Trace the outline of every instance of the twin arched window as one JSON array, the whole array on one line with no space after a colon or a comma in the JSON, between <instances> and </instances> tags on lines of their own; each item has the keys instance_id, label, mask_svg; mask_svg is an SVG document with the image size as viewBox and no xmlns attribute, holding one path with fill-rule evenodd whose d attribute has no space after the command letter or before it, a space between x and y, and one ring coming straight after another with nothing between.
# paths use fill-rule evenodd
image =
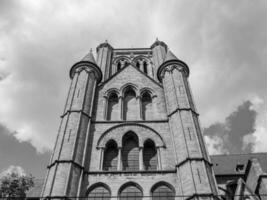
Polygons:
<instances>
[{"instance_id":1,"label":"twin arched window","mask_svg":"<svg viewBox=\"0 0 267 200\"><path fill-rule=\"evenodd\" d=\"M117 170L118 158L118 150L117 145L115 141L112 140L108 142L105 149L104 155L103 170L108 171L113 171Z\"/></svg>"},{"instance_id":2,"label":"twin arched window","mask_svg":"<svg viewBox=\"0 0 267 200\"><path fill-rule=\"evenodd\" d=\"M122 155L122 162L123 170L128 171L138 171L139 169L139 149L138 138L135 134L131 133L127 133L123 138Z\"/></svg>"},{"instance_id":3,"label":"twin arched window","mask_svg":"<svg viewBox=\"0 0 267 200\"><path fill-rule=\"evenodd\" d=\"M157 157L157 153L154 142L151 140L147 140L144 145L143 153L144 169L145 170L157 170L157 164L158 162Z\"/></svg>"},{"instance_id":4,"label":"twin arched window","mask_svg":"<svg viewBox=\"0 0 267 200\"><path fill-rule=\"evenodd\" d=\"M134 185L132 184L130 185L128 185L121 190L119 194L120 200L142 200L143 195L141 189L140 189Z\"/></svg>"},{"instance_id":5,"label":"twin arched window","mask_svg":"<svg viewBox=\"0 0 267 200\"><path fill-rule=\"evenodd\" d=\"M102 185L100 185L93 187L90 191L89 189L88 200L110 200L111 196L110 192L107 188Z\"/></svg>"},{"instance_id":6,"label":"twin arched window","mask_svg":"<svg viewBox=\"0 0 267 200\"><path fill-rule=\"evenodd\" d=\"M158 166L157 150L153 141L149 139L144 143L144 147L140 147L139 144L138 138L136 134L132 132L128 132L123 136L122 141L122 146L120 155L119 150L117 145L115 141L111 140L107 143L104 151L103 170L108 171L114 171L122 169L124 171L136 171L140 170L140 161L143 170L157 170ZM121 163L121 166L118 166L118 163ZM118 156L121 155L121 157Z\"/></svg>"},{"instance_id":7,"label":"twin arched window","mask_svg":"<svg viewBox=\"0 0 267 200\"><path fill-rule=\"evenodd\" d=\"M120 120L122 114L122 120L136 120L140 119L145 120L151 119L153 118L153 114L152 99L150 92L146 91L142 93L140 99L140 103L137 101L139 101L137 97L136 98L136 93L134 89L131 87L129 87L125 89L123 97L122 105L123 106L119 105L119 100L118 96L116 92L112 92L109 96L107 102L106 119L109 120ZM139 109L141 113L139 115Z\"/></svg>"},{"instance_id":8,"label":"twin arched window","mask_svg":"<svg viewBox=\"0 0 267 200\"><path fill-rule=\"evenodd\" d=\"M175 193L174 189L171 188L165 184L161 184L159 185L153 189L152 190L152 200L174 200L175 198Z\"/></svg>"},{"instance_id":9,"label":"twin arched window","mask_svg":"<svg viewBox=\"0 0 267 200\"><path fill-rule=\"evenodd\" d=\"M175 198L175 190L171 187L164 183L159 183L155 185L157 186L152 187L151 193L152 195L152 200L174 200ZM138 187L134 183L130 183L121 187L119 191L119 199L122 200L142 200L143 197L142 188ZM102 184L95 186L89 190L88 199L91 200L109 200L111 199L111 195L110 191L103 185Z\"/></svg>"}]
</instances>

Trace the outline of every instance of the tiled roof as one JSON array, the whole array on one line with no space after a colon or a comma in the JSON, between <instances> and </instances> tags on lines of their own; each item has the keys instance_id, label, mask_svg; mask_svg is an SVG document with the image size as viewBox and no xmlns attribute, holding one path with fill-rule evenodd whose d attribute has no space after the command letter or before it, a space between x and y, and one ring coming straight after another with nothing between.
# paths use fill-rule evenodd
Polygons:
<instances>
[{"instance_id":1,"label":"tiled roof","mask_svg":"<svg viewBox=\"0 0 267 200\"><path fill-rule=\"evenodd\" d=\"M263 170L263 171L267 172L267 153L253 153L249 154L238 154L218 155L213 155L209 157L211 157L211 161L213 164L215 175L228 175L240 174L244 174L248 160L252 158L258 158L259 161ZM241 170L242 166L243 164L243 170Z\"/></svg>"}]
</instances>

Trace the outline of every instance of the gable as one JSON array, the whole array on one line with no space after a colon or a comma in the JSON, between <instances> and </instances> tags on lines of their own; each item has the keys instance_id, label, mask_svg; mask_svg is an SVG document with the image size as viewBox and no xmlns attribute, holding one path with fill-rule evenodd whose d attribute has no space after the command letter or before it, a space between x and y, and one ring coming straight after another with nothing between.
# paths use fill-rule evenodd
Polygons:
<instances>
[{"instance_id":1,"label":"gable","mask_svg":"<svg viewBox=\"0 0 267 200\"><path fill-rule=\"evenodd\" d=\"M138 83L144 81L150 84L155 84L162 88L161 84L157 82L153 79L134 66L131 64L129 64L129 65L123 68L123 69L116 73L107 80L99 85L101 86L99 87L104 87L107 85L111 84L111 83L120 81L122 84L123 80L133 83L137 82ZM125 81L124 84L126 84Z\"/></svg>"},{"instance_id":2,"label":"gable","mask_svg":"<svg viewBox=\"0 0 267 200\"><path fill-rule=\"evenodd\" d=\"M105 119L105 110L107 106L107 98L111 91L116 91L119 97L123 96L124 87L125 88L130 85L135 89L136 95L139 98L143 91L146 90L150 91L152 96L153 100L155 116L153 116L151 120L162 120L167 118L166 113L166 108L163 88L160 84L142 72L132 65L129 65L123 69L108 80L100 85L97 90L97 106L94 107L94 112L96 119L101 121Z\"/></svg>"}]
</instances>

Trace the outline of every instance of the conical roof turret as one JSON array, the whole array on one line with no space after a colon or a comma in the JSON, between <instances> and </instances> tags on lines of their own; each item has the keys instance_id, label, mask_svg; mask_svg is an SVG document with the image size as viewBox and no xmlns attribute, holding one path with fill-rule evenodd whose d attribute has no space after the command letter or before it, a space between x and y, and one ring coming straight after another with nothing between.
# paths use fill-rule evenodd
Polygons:
<instances>
[{"instance_id":1,"label":"conical roof turret","mask_svg":"<svg viewBox=\"0 0 267 200\"><path fill-rule=\"evenodd\" d=\"M81 60L81 61L78 62L74 64L71 68L70 73L70 77L73 78L74 74L76 69L82 67L87 67L94 70L96 72L97 76L98 82L100 82L102 78L102 73L96 62L92 52L92 49L90 49L89 53L84 56Z\"/></svg>"},{"instance_id":2,"label":"conical roof turret","mask_svg":"<svg viewBox=\"0 0 267 200\"><path fill-rule=\"evenodd\" d=\"M90 49L89 53L85 56L83 57L82 61L85 61L90 62L94 64L96 64L96 62L92 52L92 49Z\"/></svg>"},{"instance_id":3,"label":"conical roof turret","mask_svg":"<svg viewBox=\"0 0 267 200\"><path fill-rule=\"evenodd\" d=\"M164 60L164 62L166 62L172 60L178 60L179 62L179 59L168 49L166 56Z\"/></svg>"},{"instance_id":4,"label":"conical roof turret","mask_svg":"<svg viewBox=\"0 0 267 200\"><path fill-rule=\"evenodd\" d=\"M159 80L161 81L161 73L164 69L166 67L172 65L177 65L183 68L186 74L186 76L189 76L189 69L187 65L187 64L180 60L168 49L163 63L162 63L158 69L157 74Z\"/></svg>"}]
</instances>

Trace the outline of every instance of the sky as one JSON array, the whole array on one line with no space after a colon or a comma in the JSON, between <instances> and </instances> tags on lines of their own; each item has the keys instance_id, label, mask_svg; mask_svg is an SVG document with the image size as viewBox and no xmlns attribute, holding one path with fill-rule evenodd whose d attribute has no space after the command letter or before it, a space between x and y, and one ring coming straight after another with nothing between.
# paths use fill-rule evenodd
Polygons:
<instances>
[{"instance_id":1,"label":"sky","mask_svg":"<svg viewBox=\"0 0 267 200\"><path fill-rule=\"evenodd\" d=\"M200 115L201 126L210 154L219 154L263 152L267 152L267 69L266 65L267 51L267 0L247 0L238 1L232 0L167 0L137 0L133 1L125 0L56 0L0 0L0 172L16 167L37 177L43 177L55 140L59 123L70 82L68 74L71 66L78 61L92 48L94 52L97 45L107 40L115 48L140 47L149 47L157 38L165 42L176 56L187 63L190 69L190 82L196 106Z\"/></svg>"}]
</instances>

